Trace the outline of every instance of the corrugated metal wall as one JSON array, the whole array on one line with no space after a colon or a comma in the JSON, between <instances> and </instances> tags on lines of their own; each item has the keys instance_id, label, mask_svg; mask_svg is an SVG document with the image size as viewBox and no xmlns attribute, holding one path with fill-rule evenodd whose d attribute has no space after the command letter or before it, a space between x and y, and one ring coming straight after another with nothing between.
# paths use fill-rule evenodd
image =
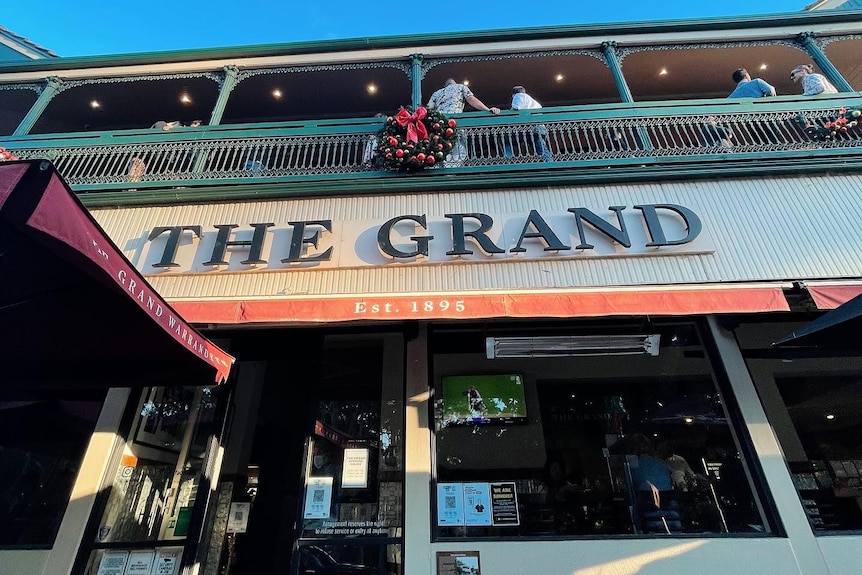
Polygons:
<instances>
[{"instance_id":1,"label":"corrugated metal wall","mask_svg":"<svg viewBox=\"0 0 862 575\"><path fill-rule=\"evenodd\" d=\"M494 291L584 287L690 284L725 282L765 282L862 277L862 178L853 175L834 174L746 180L734 179L663 182L580 187L523 188L432 194L335 197L275 201L93 210L94 214L112 238L149 279L157 290L169 299L260 298L295 295ZM649 257L584 257L549 254L541 260L467 260L438 264L418 264L295 270L214 270L204 273L162 272L142 263L147 234L156 225L200 225L212 234L212 224L270 222L285 225L288 221L322 219L337 221L366 220L380 222L403 214L428 214L429 218L455 212L480 212L489 214L563 213L570 207L584 207L605 215L609 205L680 204L699 214L715 252Z\"/></svg>"}]
</instances>

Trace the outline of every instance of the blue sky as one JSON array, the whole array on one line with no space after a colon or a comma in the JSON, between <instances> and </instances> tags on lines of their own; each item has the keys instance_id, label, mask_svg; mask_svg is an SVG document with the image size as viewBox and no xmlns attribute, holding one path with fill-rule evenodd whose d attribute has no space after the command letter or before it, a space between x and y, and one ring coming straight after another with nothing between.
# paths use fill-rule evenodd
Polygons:
<instances>
[{"instance_id":1,"label":"blue sky","mask_svg":"<svg viewBox=\"0 0 862 575\"><path fill-rule=\"evenodd\" d=\"M92 1L81 4L68 0L46 0L32 5L18 1L3 11L1 25L62 56L132 53L197 48L238 46L318 40L540 26L640 21L784 13L802 10L809 2L804 0L542 0L530 2L501 0L443 3L346 1L342 0L242 0L229 2L224 0L147 0L143 2ZM455 6L452 10L419 8L424 5Z\"/></svg>"}]
</instances>

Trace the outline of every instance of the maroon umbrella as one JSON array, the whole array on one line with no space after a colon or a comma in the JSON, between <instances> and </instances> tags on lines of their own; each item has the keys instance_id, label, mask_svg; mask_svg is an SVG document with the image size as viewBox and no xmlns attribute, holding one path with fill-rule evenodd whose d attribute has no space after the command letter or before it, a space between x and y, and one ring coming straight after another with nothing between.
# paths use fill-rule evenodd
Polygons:
<instances>
[{"instance_id":1,"label":"maroon umbrella","mask_svg":"<svg viewBox=\"0 0 862 575\"><path fill-rule=\"evenodd\" d=\"M234 359L187 324L140 274L104 232L48 161L0 162L0 369L3 374L3 385L26 386L126 387L131 386L197 385L225 381Z\"/></svg>"}]
</instances>

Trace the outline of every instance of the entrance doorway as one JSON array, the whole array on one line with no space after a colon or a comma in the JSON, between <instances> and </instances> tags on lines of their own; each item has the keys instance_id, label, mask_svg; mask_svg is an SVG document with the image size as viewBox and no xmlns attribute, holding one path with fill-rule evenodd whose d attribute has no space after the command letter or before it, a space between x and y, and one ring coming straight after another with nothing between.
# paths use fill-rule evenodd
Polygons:
<instances>
[{"instance_id":1,"label":"entrance doorway","mask_svg":"<svg viewBox=\"0 0 862 575\"><path fill-rule=\"evenodd\" d=\"M249 575L274 572L296 575L355 573L373 575L401 575L403 526L403 440L404 400L403 347L401 335L327 336L317 349L268 359L258 413L250 419L255 427L250 448L248 497L252 504L246 533L236 534L232 551L222 564L222 575Z\"/></svg>"}]
</instances>

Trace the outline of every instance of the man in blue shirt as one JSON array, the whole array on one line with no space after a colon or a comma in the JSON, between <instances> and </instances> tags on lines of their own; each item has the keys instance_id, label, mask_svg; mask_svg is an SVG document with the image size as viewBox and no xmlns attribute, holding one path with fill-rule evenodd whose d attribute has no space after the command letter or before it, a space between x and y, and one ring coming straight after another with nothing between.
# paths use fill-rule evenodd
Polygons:
<instances>
[{"instance_id":1,"label":"man in blue shirt","mask_svg":"<svg viewBox=\"0 0 862 575\"><path fill-rule=\"evenodd\" d=\"M759 78L752 79L746 69L741 68L734 71L732 77L737 86L733 92L727 98L756 98L768 96L775 96L776 92L774 87L763 80Z\"/></svg>"}]
</instances>

